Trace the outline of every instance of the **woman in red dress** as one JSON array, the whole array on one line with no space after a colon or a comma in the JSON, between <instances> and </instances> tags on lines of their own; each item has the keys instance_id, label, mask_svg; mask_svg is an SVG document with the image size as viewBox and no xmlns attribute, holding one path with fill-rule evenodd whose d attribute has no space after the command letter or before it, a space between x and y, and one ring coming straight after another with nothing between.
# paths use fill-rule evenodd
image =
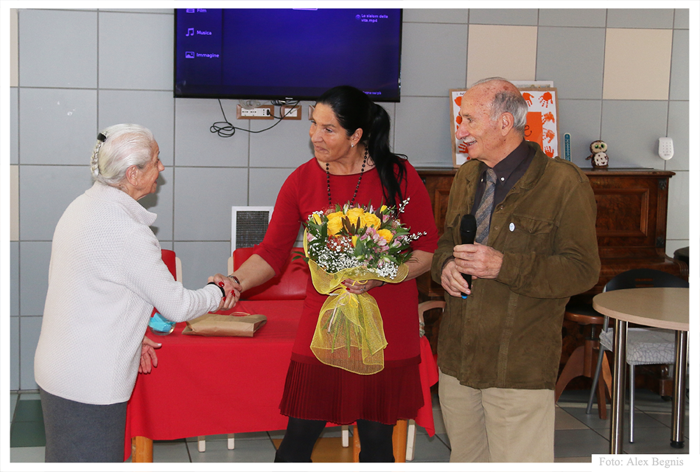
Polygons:
<instances>
[{"instance_id":1,"label":"woman in red dress","mask_svg":"<svg viewBox=\"0 0 700 472\"><path fill-rule=\"evenodd\" d=\"M376 299L381 313L387 345L384 351L384 369L373 375L360 375L321 363L312 353L310 346L320 309L327 296L317 292L309 278L306 297L280 406L281 413L289 417L287 430L274 460L278 462L309 462L314 444L328 421L337 424L357 424L362 444L360 460L367 462L393 462L392 436L393 426L399 418L412 419L423 404L418 367L419 361L418 292L414 278L429 270L438 237L428 193L416 171L403 156L392 153L389 146L390 123L387 111L374 103L361 91L349 86L340 86L329 90L319 98L313 111L310 136L315 156L291 174L281 188L265 238L248 260L233 275L243 291L269 280L283 267L296 240L301 223L306 221L311 213L347 203L378 207L382 205L397 206L410 199L399 219L414 233L427 233L413 242L408 277L401 283L391 284L373 280L362 282L347 280L343 282L348 292L358 294L368 291Z\"/></svg>"}]
</instances>

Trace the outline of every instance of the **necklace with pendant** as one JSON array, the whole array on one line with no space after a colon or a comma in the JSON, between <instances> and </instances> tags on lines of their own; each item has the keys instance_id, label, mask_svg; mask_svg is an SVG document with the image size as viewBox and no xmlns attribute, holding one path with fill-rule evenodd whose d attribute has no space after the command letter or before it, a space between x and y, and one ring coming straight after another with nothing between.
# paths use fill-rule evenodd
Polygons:
<instances>
[{"instance_id":1,"label":"necklace with pendant","mask_svg":"<svg viewBox=\"0 0 700 472\"><path fill-rule=\"evenodd\" d=\"M365 149L363 161L361 170L355 190L351 201L350 202L350 208L354 204L359 188L365 168L368 156L368 151ZM329 207L332 207L332 203L330 182L329 163L326 163L325 168L327 179L327 187L328 203Z\"/></svg>"}]
</instances>

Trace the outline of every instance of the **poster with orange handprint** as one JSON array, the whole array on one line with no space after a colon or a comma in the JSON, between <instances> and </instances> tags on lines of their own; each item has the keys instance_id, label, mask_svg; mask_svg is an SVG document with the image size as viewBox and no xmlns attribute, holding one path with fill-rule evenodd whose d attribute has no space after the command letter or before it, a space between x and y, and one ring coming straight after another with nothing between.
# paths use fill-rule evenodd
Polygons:
<instances>
[{"instance_id":1,"label":"poster with orange handprint","mask_svg":"<svg viewBox=\"0 0 700 472\"><path fill-rule=\"evenodd\" d=\"M525 140L537 142L549 157L559 156L558 108L557 91L555 87L529 87L519 89L528 106L528 111L525 129ZM453 160L453 165L458 168L469 159L467 148L461 140L456 139L456 131L462 121L459 112L461 105L461 99L466 90L450 90L451 110L451 129Z\"/></svg>"}]
</instances>

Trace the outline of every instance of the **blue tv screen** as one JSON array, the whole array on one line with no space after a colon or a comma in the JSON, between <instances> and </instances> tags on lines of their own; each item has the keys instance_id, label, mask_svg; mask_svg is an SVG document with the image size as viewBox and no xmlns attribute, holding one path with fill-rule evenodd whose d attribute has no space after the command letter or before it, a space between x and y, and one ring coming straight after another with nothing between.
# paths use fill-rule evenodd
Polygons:
<instances>
[{"instance_id":1,"label":"blue tv screen","mask_svg":"<svg viewBox=\"0 0 700 472\"><path fill-rule=\"evenodd\" d=\"M278 100L314 100L329 88L339 85L352 85L364 91L376 102L398 102L400 98L400 73L402 10L398 9L175 9L175 50L174 93L176 97L263 99Z\"/></svg>"}]
</instances>

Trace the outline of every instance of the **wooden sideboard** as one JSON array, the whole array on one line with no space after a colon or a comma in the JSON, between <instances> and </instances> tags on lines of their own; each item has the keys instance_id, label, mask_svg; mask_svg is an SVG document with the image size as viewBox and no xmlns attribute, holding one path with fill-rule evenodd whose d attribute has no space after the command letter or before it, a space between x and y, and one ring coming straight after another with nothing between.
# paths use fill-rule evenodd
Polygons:
<instances>
[{"instance_id":1,"label":"wooden sideboard","mask_svg":"<svg viewBox=\"0 0 700 472\"><path fill-rule=\"evenodd\" d=\"M584 294L589 298L602 291L605 284L618 273L634 268L647 267L665 271L687 278L688 268L686 264L668 257L665 252L669 180L675 173L668 171L641 169L607 169L603 170L583 170L591 182L597 205L596 229L602 266L599 280L593 288ZM456 169L448 168L419 168L418 171L429 193L439 234L443 233L450 189ZM429 274L425 274L419 281L419 291L424 299L438 298L442 296L442 288L430 280Z\"/></svg>"},{"instance_id":2,"label":"wooden sideboard","mask_svg":"<svg viewBox=\"0 0 700 472\"><path fill-rule=\"evenodd\" d=\"M597 204L596 227L601 265L600 279L592 289L575 297L577 302L589 303L593 296L601 292L605 284L614 276L629 269L640 268L651 268L668 272L687 279L689 267L685 263L668 257L665 253L669 180L674 172L645 169L619 169L589 170L583 169L591 183ZM443 233L450 189L456 169L448 168L419 168L418 171L429 193L439 234ZM428 272L417 279L421 300L443 298L442 286L433 282ZM439 329L439 313L426 313L426 335L435 351ZM567 359L566 345L576 345L576 340L568 340L562 354L562 361Z\"/></svg>"}]
</instances>

